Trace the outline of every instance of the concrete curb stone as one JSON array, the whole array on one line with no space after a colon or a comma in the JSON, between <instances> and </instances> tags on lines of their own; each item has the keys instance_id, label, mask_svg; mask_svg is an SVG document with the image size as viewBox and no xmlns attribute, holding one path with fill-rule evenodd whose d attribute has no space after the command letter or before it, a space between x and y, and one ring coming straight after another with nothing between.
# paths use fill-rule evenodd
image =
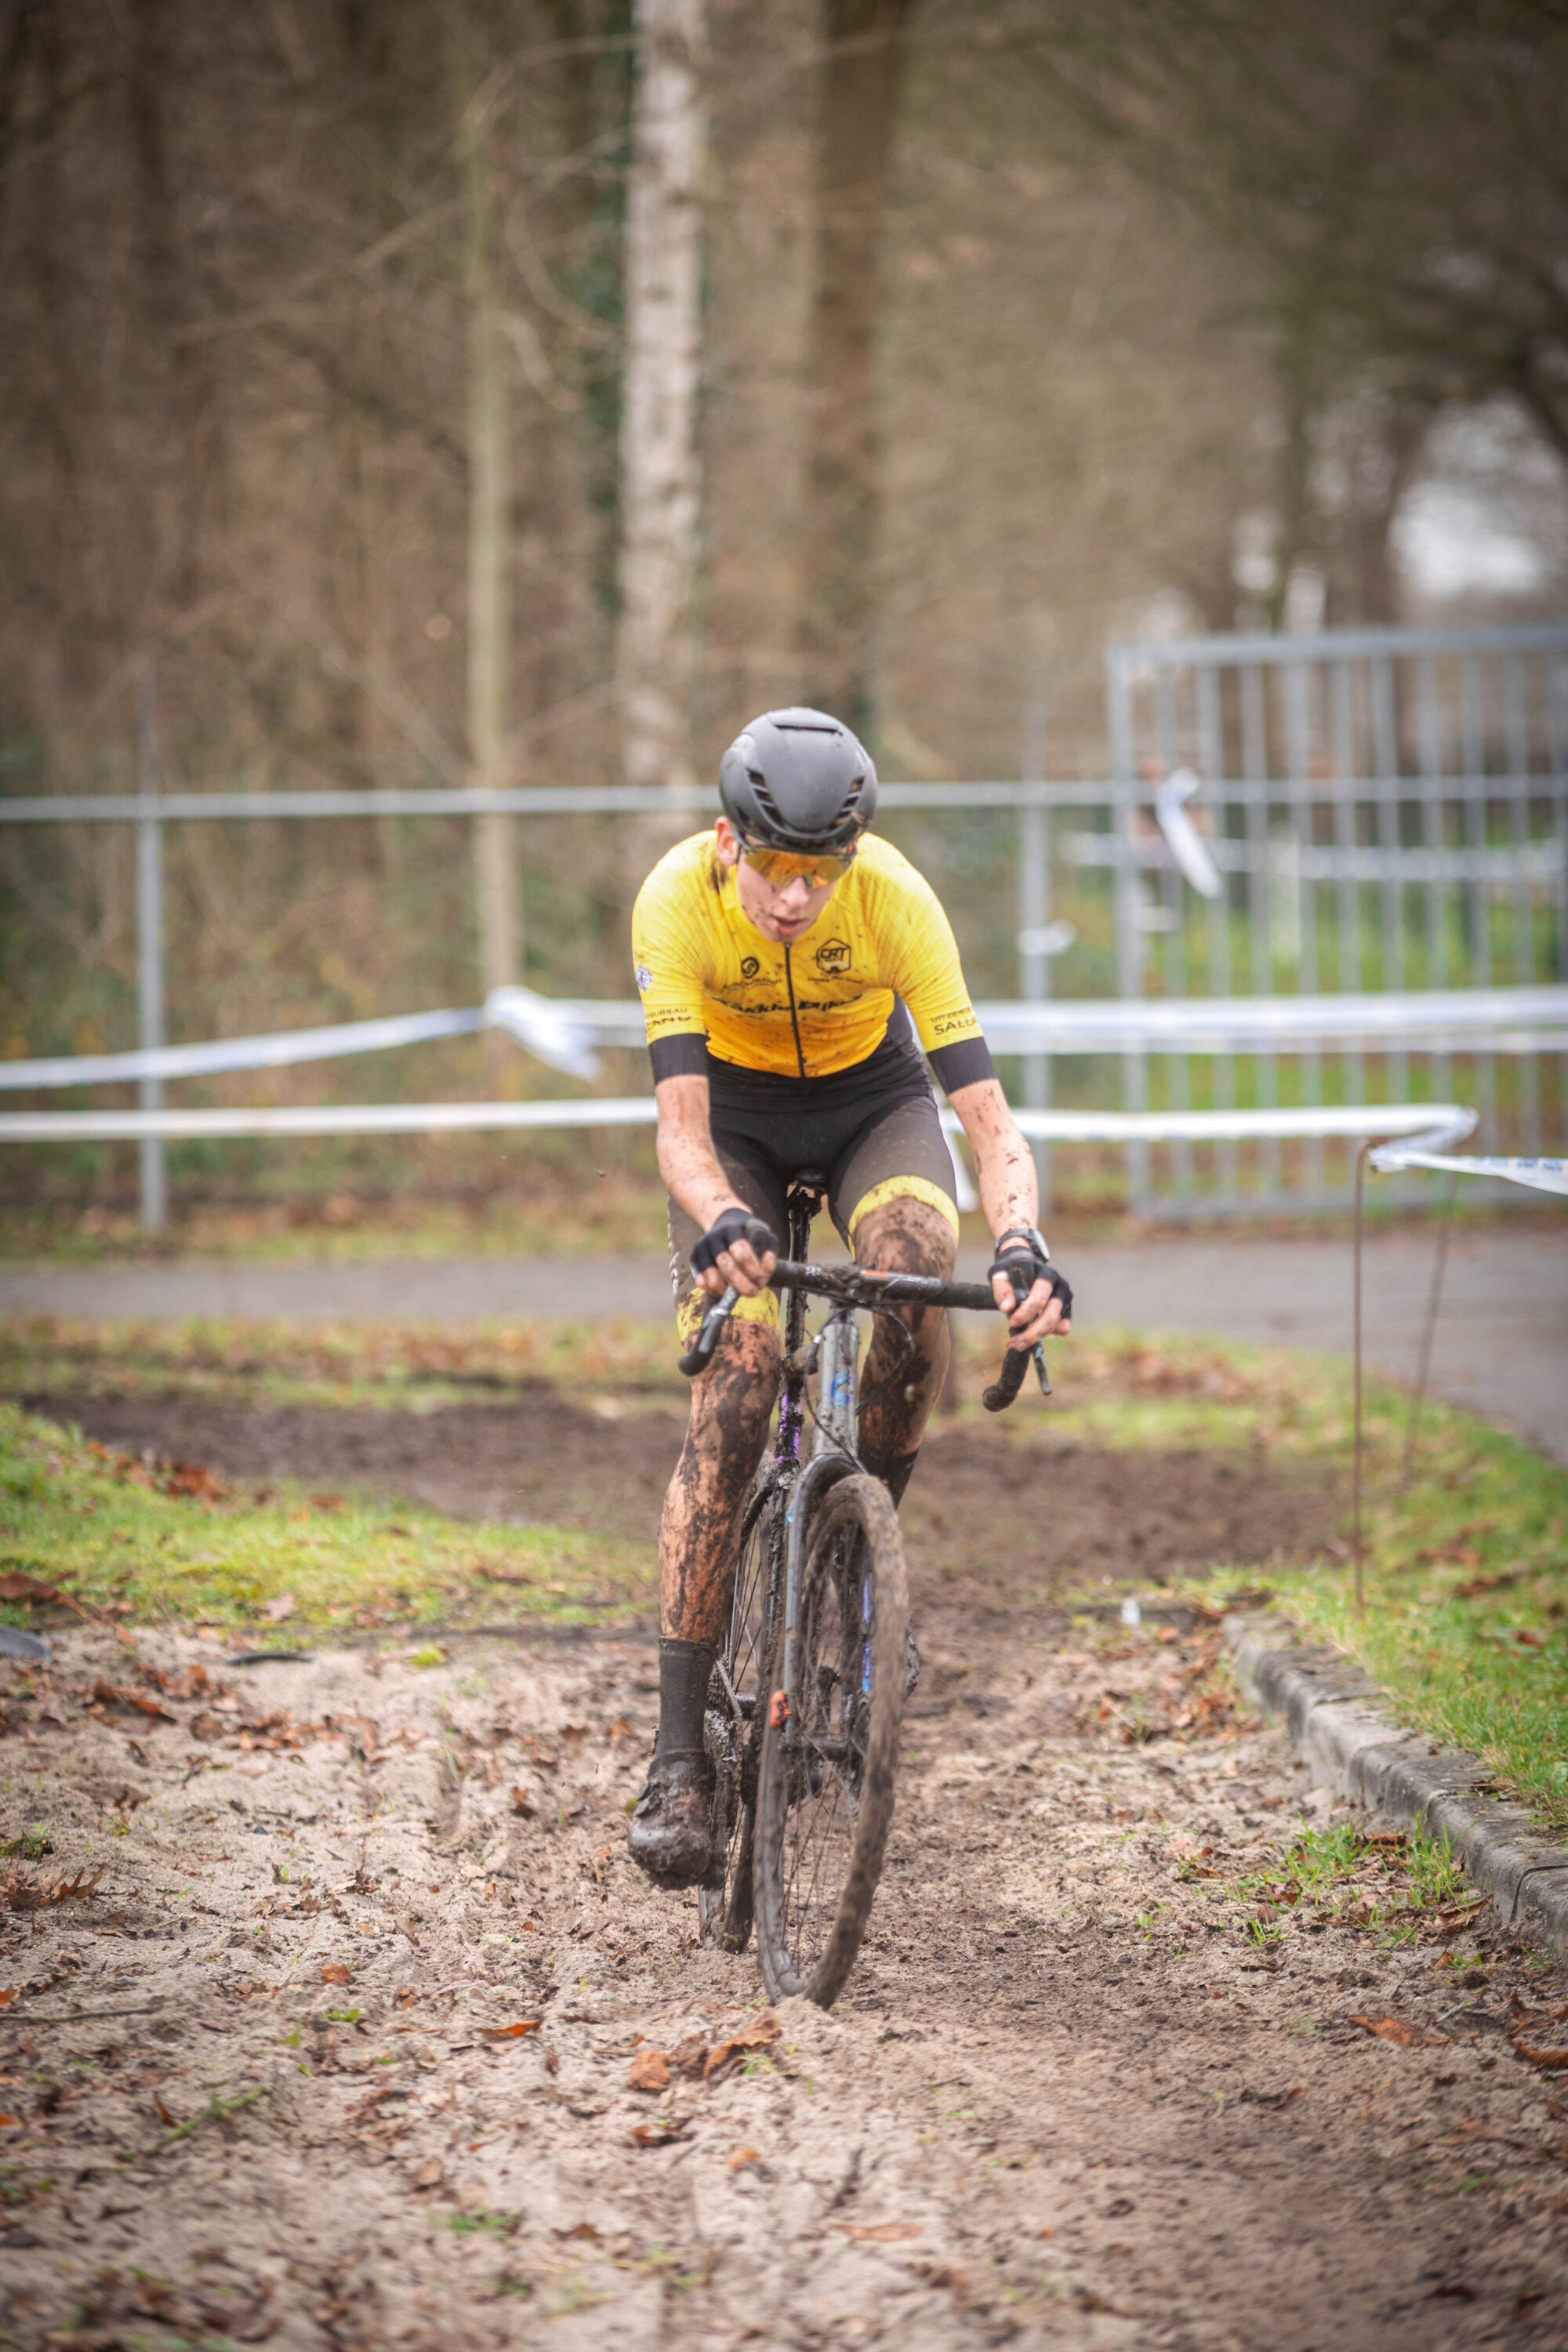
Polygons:
<instances>
[{"instance_id":1,"label":"concrete curb stone","mask_svg":"<svg viewBox=\"0 0 1568 2352\"><path fill-rule=\"evenodd\" d=\"M1568 1850L1551 1844L1524 1810L1488 1795L1491 1775L1477 1757L1439 1748L1425 1736L1402 1728L1378 1710L1384 1696L1349 1659L1326 1646L1303 1643L1298 1628L1279 1616L1237 1612L1223 1621L1238 1685L1252 1702L1280 1721L1318 1784L1438 1837L1446 1832L1472 1886L1494 1898L1501 1920L1568 1962Z\"/></svg>"}]
</instances>

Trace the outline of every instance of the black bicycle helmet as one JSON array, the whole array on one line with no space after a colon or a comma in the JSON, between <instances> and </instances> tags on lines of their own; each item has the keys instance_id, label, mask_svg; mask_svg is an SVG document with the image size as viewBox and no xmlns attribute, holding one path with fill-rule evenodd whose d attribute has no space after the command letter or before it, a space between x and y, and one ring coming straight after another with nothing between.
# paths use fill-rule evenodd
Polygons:
<instances>
[{"instance_id":1,"label":"black bicycle helmet","mask_svg":"<svg viewBox=\"0 0 1568 2352\"><path fill-rule=\"evenodd\" d=\"M872 820L877 803L877 772L868 753L849 729L826 713L806 708L790 708L765 713L748 724L723 756L719 787L724 814L745 839L803 851L847 848Z\"/></svg>"}]
</instances>

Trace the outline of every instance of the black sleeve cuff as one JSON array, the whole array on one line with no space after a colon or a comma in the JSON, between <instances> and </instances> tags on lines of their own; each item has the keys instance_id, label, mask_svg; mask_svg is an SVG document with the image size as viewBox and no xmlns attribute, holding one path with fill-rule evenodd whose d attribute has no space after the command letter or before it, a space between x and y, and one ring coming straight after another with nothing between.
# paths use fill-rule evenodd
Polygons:
<instances>
[{"instance_id":1,"label":"black sleeve cuff","mask_svg":"<svg viewBox=\"0 0 1568 2352\"><path fill-rule=\"evenodd\" d=\"M708 1051L706 1035L697 1033L678 1033L649 1042L648 1050L655 1086L668 1078L686 1075L708 1076Z\"/></svg>"},{"instance_id":2,"label":"black sleeve cuff","mask_svg":"<svg viewBox=\"0 0 1568 2352\"><path fill-rule=\"evenodd\" d=\"M951 1097L955 1090L994 1076L994 1069L988 1045L984 1037L974 1037L931 1048L928 1055L930 1064L944 1090Z\"/></svg>"}]
</instances>

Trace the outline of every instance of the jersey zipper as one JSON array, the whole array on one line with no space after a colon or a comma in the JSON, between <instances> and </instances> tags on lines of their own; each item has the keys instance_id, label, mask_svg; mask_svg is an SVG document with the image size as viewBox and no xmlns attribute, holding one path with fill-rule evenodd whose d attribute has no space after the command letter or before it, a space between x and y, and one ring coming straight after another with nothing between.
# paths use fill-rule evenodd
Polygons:
<instances>
[{"instance_id":1,"label":"jersey zipper","mask_svg":"<svg viewBox=\"0 0 1568 2352\"><path fill-rule=\"evenodd\" d=\"M790 946L785 942L785 970L792 1024L797 1056L798 1075L803 1080L806 1074L794 988Z\"/></svg>"}]
</instances>

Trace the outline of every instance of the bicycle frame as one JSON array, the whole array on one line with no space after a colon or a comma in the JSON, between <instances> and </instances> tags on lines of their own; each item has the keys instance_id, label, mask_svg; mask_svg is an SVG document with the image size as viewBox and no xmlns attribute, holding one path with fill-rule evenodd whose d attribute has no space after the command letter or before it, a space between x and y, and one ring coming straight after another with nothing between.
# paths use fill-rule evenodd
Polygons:
<instances>
[{"instance_id":1,"label":"bicycle frame","mask_svg":"<svg viewBox=\"0 0 1568 2352\"><path fill-rule=\"evenodd\" d=\"M909 1301L996 1311L989 1287L895 1275L862 1276L857 1268L826 1270L805 1263L812 1222L823 1202L822 1180L805 1175L787 1193L788 1259L780 1268L787 1282L777 1437L764 1492L784 1509L785 1539L782 1562L776 1539L770 1546L766 1623L783 1628L782 1648L769 1704L791 1740L797 1664L808 1502L819 1492L860 1470L855 1427L858 1342L857 1310ZM1044 1393L1050 1393L1043 1350L1037 1343L1033 1349L1005 1356L1001 1381L984 1395L988 1409L998 1410L1016 1395L1028 1361L1034 1360ZM817 1375L816 1438L808 1459L802 1461L806 1381L814 1370ZM731 1287L708 1314L699 1346L709 1352L737 1296ZM805 1347L806 1299L810 1293L827 1300L830 1312L811 1348ZM721 1666L729 1698L738 1718L751 1714ZM695 1370L699 1354L695 1348L681 1368Z\"/></svg>"}]
</instances>

